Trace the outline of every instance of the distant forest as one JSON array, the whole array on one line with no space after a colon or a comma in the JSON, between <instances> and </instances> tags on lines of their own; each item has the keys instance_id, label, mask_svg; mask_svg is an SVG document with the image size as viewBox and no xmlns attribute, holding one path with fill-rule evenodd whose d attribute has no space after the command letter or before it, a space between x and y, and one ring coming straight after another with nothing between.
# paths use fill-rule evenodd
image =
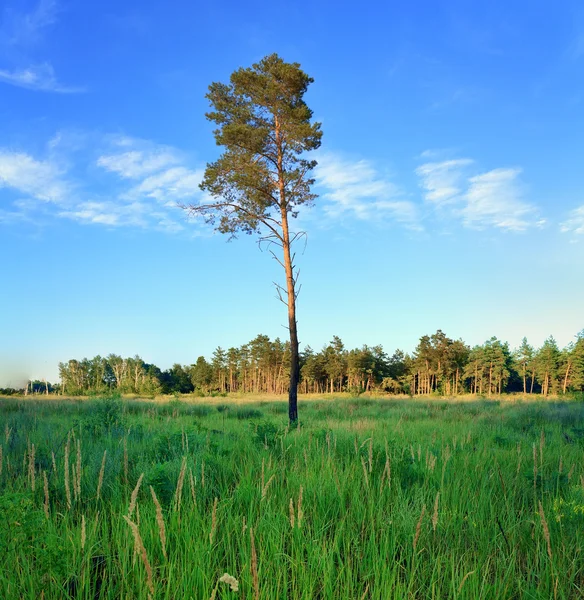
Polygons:
<instances>
[{"instance_id":1,"label":"distant forest","mask_svg":"<svg viewBox=\"0 0 584 600\"><path fill-rule=\"evenodd\" d=\"M385 353L381 345L348 350L339 337L334 336L331 342L318 352L307 346L301 357L301 380L299 391L304 393L375 392L413 395L454 395L468 393L487 396L505 393L517 393L550 395L584 391L584 329L576 337L576 341L561 350L552 336L539 348L533 348L524 337L520 347L512 351L508 344L493 337L481 345L470 347L461 340L452 340L439 329L435 334L422 336L412 355L397 349L391 356ZM238 348L216 349L209 360L202 356L192 365L176 365L164 371L155 365L146 363L138 356L126 359L114 354L79 360L74 359L59 364L60 384L37 381L30 381L24 393L57 393L65 395L89 395L115 391L151 396L159 394L184 394L213 395L231 392L278 394L286 393L289 380L289 344L279 339L271 340L268 336L260 335ZM18 390L3 390L8 393Z\"/></svg>"}]
</instances>

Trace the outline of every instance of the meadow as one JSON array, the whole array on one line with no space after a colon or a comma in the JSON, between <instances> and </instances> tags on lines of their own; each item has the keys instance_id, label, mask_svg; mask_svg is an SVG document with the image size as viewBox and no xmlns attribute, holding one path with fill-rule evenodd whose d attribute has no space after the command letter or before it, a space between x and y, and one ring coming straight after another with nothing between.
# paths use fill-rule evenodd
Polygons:
<instances>
[{"instance_id":1,"label":"meadow","mask_svg":"<svg viewBox=\"0 0 584 600\"><path fill-rule=\"evenodd\" d=\"M109 398L87 400L0 399L0 598L7 599L286 599L426 599L581 598L584 594L584 405L581 401L457 400L430 399L314 398L300 402L300 427L288 429L285 402L273 400L235 401L230 399L153 401Z\"/></svg>"}]
</instances>

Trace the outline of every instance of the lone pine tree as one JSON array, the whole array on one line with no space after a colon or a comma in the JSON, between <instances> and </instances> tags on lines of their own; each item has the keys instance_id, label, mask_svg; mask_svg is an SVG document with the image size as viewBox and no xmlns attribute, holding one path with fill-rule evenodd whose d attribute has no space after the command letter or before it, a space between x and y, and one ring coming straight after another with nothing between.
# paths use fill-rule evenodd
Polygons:
<instances>
[{"instance_id":1,"label":"lone pine tree","mask_svg":"<svg viewBox=\"0 0 584 600\"><path fill-rule=\"evenodd\" d=\"M271 249L273 256L285 270L286 286L277 286L279 298L287 305L290 344L289 420L292 424L298 420L297 393L300 371L296 310L298 272L291 247L303 233L290 233L289 220L296 217L301 206L312 204L316 196L311 190L314 180L310 175L317 163L306 158L306 152L319 148L322 135L320 123L312 122L312 112L302 98L313 81L296 63L286 63L276 54L271 54L249 68L240 68L231 75L229 84L211 83L207 97L213 110L205 116L218 126L214 131L216 143L225 149L216 161L207 165L201 188L215 200L204 204L193 204L183 207L191 213L200 214L220 232L234 237L238 233L257 234L272 247L273 243L282 251L279 255Z\"/></svg>"}]
</instances>

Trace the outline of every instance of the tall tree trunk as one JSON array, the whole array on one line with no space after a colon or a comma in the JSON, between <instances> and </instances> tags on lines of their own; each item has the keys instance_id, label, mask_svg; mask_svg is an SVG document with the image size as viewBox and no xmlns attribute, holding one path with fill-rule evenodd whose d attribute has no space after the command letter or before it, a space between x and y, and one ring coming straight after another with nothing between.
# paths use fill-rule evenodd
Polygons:
<instances>
[{"instance_id":1,"label":"tall tree trunk","mask_svg":"<svg viewBox=\"0 0 584 600\"><path fill-rule=\"evenodd\" d=\"M283 240L284 265L286 276L286 282L288 317L290 341L290 377L288 403L289 420L292 425L298 421L297 390L300 376L299 344L297 331L296 310L296 298L294 272L290 247L291 245L288 222L287 205L285 197L285 184L281 169L281 154L279 151L279 179ZM280 137L277 129L276 140Z\"/></svg>"},{"instance_id":2,"label":"tall tree trunk","mask_svg":"<svg viewBox=\"0 0 584 600\"><path fill-rule=\"evenodd\" d=\"M571 362L569 360L568 362L564 379L563 386L563 394L567 393L566 392L569 374L571 366Z\"/></svg>"}]
</instances>

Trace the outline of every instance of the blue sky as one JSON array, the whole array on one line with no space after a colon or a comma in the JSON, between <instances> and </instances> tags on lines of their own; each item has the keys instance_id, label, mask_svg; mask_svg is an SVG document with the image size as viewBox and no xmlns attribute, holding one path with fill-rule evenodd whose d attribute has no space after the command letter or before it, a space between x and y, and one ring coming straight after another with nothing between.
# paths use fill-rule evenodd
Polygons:
<instances>
[{"instance_id":1,"label":"blue sky","mask_svg":"<svg viewBox=\"0 0 584 600\"><path fill-rule=\"evenodd\" d=\"M301 212L297 226L308 232L308 244L299 259L302 287L298 312L300 341L318 349L338 334L349 347L381 343L387 351L413 349L421 335L440 329L473 345L495 335L516 347L524 334L536 346L552 333L563 347L583 328L584 268L584 7L578 1L494 1L481 6L467 1L392 3L316 2L310 8L283 2L168 3L137 1L6 0L0 7L0 241L2 288L0 299L0 385L17 384L30 377L56 379L58 361L112 353L135 355L166 368L177 362L188 364L222 346L242 345L259 333L286 338L284 307L276 300L272 282L282 278L277 263L248 236L230 243L200 222L189 222L175 204L200 201L198 186L206 163L217 157L211 124L205 120L207 86L273 52L298 63L316 80L305 97L325 131L318 159L315 208Z\"/></svg>"}]
</instances>

